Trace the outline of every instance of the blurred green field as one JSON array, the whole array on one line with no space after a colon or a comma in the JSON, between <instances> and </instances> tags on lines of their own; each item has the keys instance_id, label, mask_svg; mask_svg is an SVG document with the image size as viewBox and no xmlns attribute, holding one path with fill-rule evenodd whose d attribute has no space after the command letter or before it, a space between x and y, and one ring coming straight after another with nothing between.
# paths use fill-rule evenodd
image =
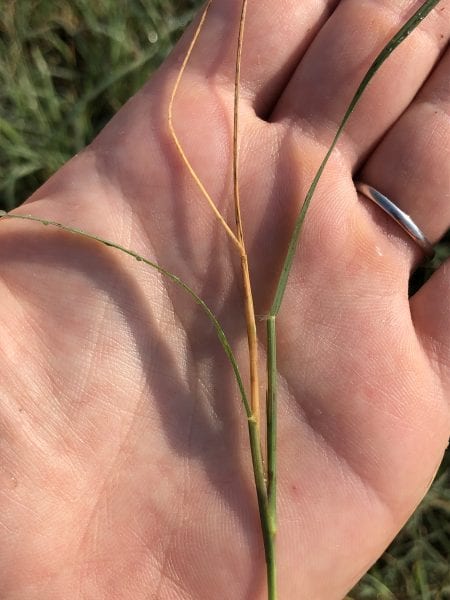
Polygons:
<instances>
[{"instance_id":1,"label":"blurred green field","mask_svg":"<svg viewBox=\"0 0 450 600\"><path fill-rule=\"evenodd\" d=\"M93 3L88 0L22 0L18 1L0 0L0 198L4 208L11 208L21 201L70 157L85 146L166 56L173 44L192 17L197 2L189 0L134 0L119 2L112 0L99 0Z\"/></svg>"},{"instance_id":2,"label":"blurred green field","mask_svg":"<svg viewBox=\"0 0 450 600\"><path fill-rule=\"evenodd\" d=\"M99 0L95 3L85 0L0 0L0 208L9 210L20 203L62 164L88 143L101 128L161 62L194 14L198 0ZM385 554L347 597L353 600L450 600L450 453L447 452L444 462L429 494ZM416 274L413 285L417 287L450 252L449 239L439 247L438 259Z\"/></svg>"}]
</instances>

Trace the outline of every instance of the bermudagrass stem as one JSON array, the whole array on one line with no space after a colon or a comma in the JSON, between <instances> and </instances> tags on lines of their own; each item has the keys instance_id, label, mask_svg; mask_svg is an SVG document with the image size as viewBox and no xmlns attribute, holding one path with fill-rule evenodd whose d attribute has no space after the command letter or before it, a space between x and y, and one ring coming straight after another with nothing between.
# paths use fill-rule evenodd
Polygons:
<instances>
[{"instance_id":1,"label":"bermudagrass stem","mask_svg":"<svg viewBox=\"0 0 450 600\"><path fill-rule=\"evenodd\" d=\"M277 452L277 408L276 404L277 396L277 372L276 349L276 317L270 316L267 320L267 378L268 382L267 395L267 463L268 479L267 484L270 522L272 535L275 536L276 532L276 496L277 474L276 464Z\"/></svg>"},{"instance_id":2,"label":"bermudagrass stem","mask_svg":"<svg viewBox=\"0 0 450 600\"><path fill-rule=\"evenodd\" d=\"M269 600L274 600L277 596L276 585L276 548L277 514L276 498L277 486L277 388L276 337L276 317L269 316L267 323L267 403L266 407L267 429L267 484L268 506L268 514L270 541L270 555L266 557L267 567L268 595Z\"/></svg>"}]
</instances>

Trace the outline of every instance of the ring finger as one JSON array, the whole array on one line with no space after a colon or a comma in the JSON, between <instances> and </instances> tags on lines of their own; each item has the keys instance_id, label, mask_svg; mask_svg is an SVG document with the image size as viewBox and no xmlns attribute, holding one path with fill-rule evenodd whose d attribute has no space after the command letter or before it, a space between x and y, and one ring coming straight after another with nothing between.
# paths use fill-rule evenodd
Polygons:
<instances>
[{"instance_id":1,"label":"ring finger","mask_svg":"<svg viewBox=\"0 0 450 600\"><path fill-rule=\"evenodd\" d=\"M438 66L408 109L389 132L364 166L358 178L374 187L391 199L416 222L432 242L437 241L445 232L450 225L450 131L450 47L445 53ZM414 242L403 235L401 229L396 227L395 241L403 240L403 245L407 239L409 248L414 248Z\"/></svg>"}]
</instances>

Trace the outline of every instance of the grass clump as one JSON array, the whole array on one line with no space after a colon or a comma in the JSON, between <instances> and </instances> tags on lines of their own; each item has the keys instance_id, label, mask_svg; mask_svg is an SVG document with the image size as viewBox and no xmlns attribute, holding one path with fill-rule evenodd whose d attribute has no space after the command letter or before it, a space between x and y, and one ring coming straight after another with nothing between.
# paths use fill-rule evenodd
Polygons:
<instances>
[{"instance_id":1,"label":"grass clump","mask_svg":"<svg viewBox=\"0 0 450 600\"><path fill-rule=\"evenodd\" d=\"M9 210L21 202L67 160L87 144L163 60L193 15L198 2L191 0L132 0L128 2L73 0L54 2L47 0L12 2L4 0L0 2L0 186L1 209Z\"/></svg>"},{"instance_id":2,"label":"grass clump","mask_svg":"<svg viewBox=\"0 0 450 600\"><path fill-rule=\"evenodd\" d=\"M384 554L348 596L346 600L450 600L450 473L450 456L448 451L433 485L426 497L397 537Z\"/></svg>"}]
</instances>

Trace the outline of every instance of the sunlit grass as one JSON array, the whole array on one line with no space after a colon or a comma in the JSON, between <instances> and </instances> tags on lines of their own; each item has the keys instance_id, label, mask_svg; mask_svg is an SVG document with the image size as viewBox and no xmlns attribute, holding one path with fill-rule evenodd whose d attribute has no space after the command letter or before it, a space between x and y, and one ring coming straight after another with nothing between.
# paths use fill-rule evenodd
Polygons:
<instances>
[{"instance_id":1,"label":"sunlit grass","mask_svg":"<svg viewBox=\"0 0 450 600\"><path fill-rule=\"evenodd\" d=\"M1 208L8 209L20 202L62 164L90 141L101 128L163 60L193 14L194 1L138 0L119 2L111 0L63 0L59 2L23 0L16 2L0 0L0 188Z\"/></svg>"}]
</instances>

